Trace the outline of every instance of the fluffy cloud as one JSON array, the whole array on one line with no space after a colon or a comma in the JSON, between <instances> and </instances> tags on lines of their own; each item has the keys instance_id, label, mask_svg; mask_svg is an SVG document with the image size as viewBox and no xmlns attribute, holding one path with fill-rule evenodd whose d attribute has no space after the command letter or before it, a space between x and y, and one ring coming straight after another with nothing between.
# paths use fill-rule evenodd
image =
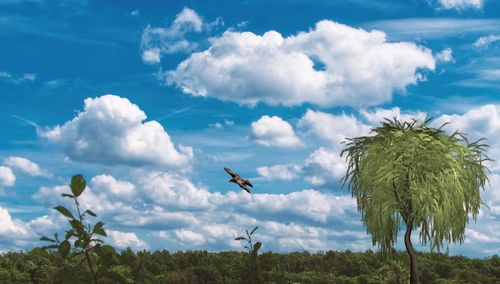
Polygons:
<instances>
[{"instance_id":1,"label":"fluffy cloud","mask_svg":"<svg viewBox=\"0 0 500 284\"><path fill-rule=\"evenodd\" d=\"M361 116L373 127L377 127L386 119L392 119L395 117L400 120L406 121L410 121L414 119L421 121L425 120L427 116L425 112L415 111L409 111L401 112L400 107L394 107L390 109L377 108L371 111L363 110L360 111Z\"/></svg>"},{"instance_id":2,"label":"fluffy cloud","mask_svg":"<svg viewBox=\"0 0 500 284\"><path fill-rule=\"evenodd\" d=\"M11 234L18 236L25 236L29 234L29 230L23 222L16 220L12 219L11 215L10 214L7 210L7 209L0 207L0 222L3 226L0 226L0 235L5 236Z\"/></svg>"},{"instance_id":3,"label":"fluffy cloud","mask_svg":"<svg viewBox=\"0 0 500 284\"><path fill-rule=\"evenodd\" d=\"M16 178L11 169L11 168L4 166L0 166L0 189L3 187L10 186L14 185Z\"/></svg>"},{"instance_id":4,"label":"fluffy cloud","mask_svg":"<svg viewBox=\"0 0 500 284\"><path fill-rule=\"evenodd\" d=\"M463 114L442 115L433 122L433 126L437 127L442 125L443 123L448 122L449 124L445 129L451 132L458 130L469 135L470 140L476 140L484 137L487 138L486 143L490 145L488 151L489 155L496 161L494 163L490 163L492 171L496 171L500 170L500 145L500 106L489 104L473 109L472 109Z\"/></svg>"},{"instance_id":5,"label":"fluffy cloud","mask_svg":"<svg viewBox=\"0 0 500 284\"><path fill-rule=\"evenodd\" d=\"M197 44L186 39L185 36L190 33L199 33L205 30L209 30L223 23L218 19L211 23L204 23L203 19L192 9L185 7L181 12L177 14L170 26L165 28L161 27L157 27L147 26L143 32L141 42L142 59L145 63L152 64L160 63L162 54L168 54L180 52L190 52L196 48Z\"/></svg>"},{"instance_id":6,"label":"fluffy cloud","mask_svg":"<svg viewBox=\"0 0 500 284\"><path fill-rule=\"evenodd\" d=\"M302 141L297 137L291 125L278 116L271 116L264 115L260 119L256 121L251 123L252 135L252 139L257 143L266 146L286 147L287 148L299 147L303 145Z\"/></svg>"},{"instance_id":7,"label":"fluffy cloud","mask_svg":"<svg viewBox=\"0 0 500 284\"><path fill-rule=\"evenodd\" d=\"M438 1L442 8L447 9L451 9L462 10L470 8L477 9L479 9L478 10L483 8L484 2L483 0L438 0Z\"/></svg>"},{"instance_id":8,"label":"fluffy cloud","mask_svg":"<svg viewBox=\"0 0 500 284\"><path fill-rule=\"evenodd\" d=\"M298 178L298 174L301 170L300 166L292 164L285 165L281 165L277 164L279 165L267 166L259 167L256 169L259 175L269 180L284 180L289 181Z\"/></svg>"},{"instance_id":9,"label":"fluffy cloud","mask_svg":"<svg viewBox=\"0 0 500 284\"><path fill-rule=\"evenodd\" d=\"M262 230L273 229L264 236L269 242L269 248L283 250L296 249L295 243L281 242L280 236L273 233L278 226L284 230L299 230L298 241L306 243L309 237L319 237L314 232L321 230L332 239L341 232L344 228L359 232L363 239L365 235L359 223L352 224L347 217L356 215L355 201L349 196L338 196L309 189L285 194L258 194L250 195L244 192L211 192L201 186L196 186L186 179L177 175L166 173L152 173L144 176L137 176L133 182L119 180L107 175L99 175L90 179L88 188L79 199L83 210L89 207L98 214L98 218L105 221L111 232L109 241L120 247L131 246L136 248L147 247L138 232L147 232L154 239L169 240L170 249L186 249L194 246L218 250L240 248L240 244L232 239L243 233L246 228L257 225L261 226ZM32 197L37 201L48 206L62 203L71 208L75 205L60 197L61 193L69 191L68 185L67 186L43 187ZM115 192L133 188L135 195L125 195L120 199L116 197ZM114 228L127 228L130 233L133 229L134 235L115 230ZM39 219L40 227L48 220ZM338 231L332 229L333 223L337 227ZM303 245L307 249L316 247Z\"/></svg>"},{"instance_id":10,"label":"fluffy cloud","mask_svg":"<svg viewBox=\"0 0 500 284\"><path fill-rule=\"evenodd\" d=\"M500 41L500 35L496 35L492 34L493 35L490 35L478 38L473 44L474 47L479 48L486 48L490 46L492 44L496 42Z\"/></svg>"},{"instance_id":11,"label":"fluffy cloud","mask_svg":"<svg viewBox=\"0 0 500 284\"><path fill-rule=\"evenodd\" d=\"M370 130L369 126L364 124L357 120L356 116L343 114L341 115L334 115L319 111L308 110L299 121L298 126L307 128L318 137L331 143L332 146L336 148L340 148L342 142L344 142L346 138L359 136L368 134Z\"/></svg>"},{"instance_id":12,"label":"fluffy cloud","mask_svg":"<svg viewBox=\"0 0 500 284\"><path fill-rule=\"evenodd\" d=\"M386 118L392 119L394 117L407 121L415 118L422 121L426 118L426 113L422 112L403 112L397 107L388 109L377 108L373 110L360 110L360 120L353 115L345 115L347 114L335 115L319 111L308 110L299 121L298 125L323 140L329 142L327 146L318 148L309 156L301 167L301 174L307 182L315 186L338 186L340 178L344 175L347 167L345 159L340 157L340 152L343 147L342 142L345 142L347 138L369 135L372 128L379 126L381 122Z\"/></svg>"},{"instance_id":13,"label":"fluffy cloud","mask_svg":"<svg viewBox=\"0 0 500 284\"><path fill-rule=\"evenodd\" d=\"M138 238L138 236L133 232L124 232L113 230L107 230L107 236L108 234L107 240L110 244L118 248L122 249L128 247L137 250L147 249L149 248L148 244Z\"/></svg>"},{"instance_id":14,"label":"fluffy cloud","mask_svg":"<svg viewBox=\"0 0 500 284\"><path fill-rule=\"evenodd\" d=\"M404 90L408 85L415 84L423 78L420 69L435 70L435 61L430 50L410 42L387 43L385 33L378 31L368 31L325 20L317 23L314 29L284 38L280 33L272 30L260 35L249 32L226 31L222 36L212 39L210 48L204 51L194 53L187 59L179 64L176 69L166 74L167 83L179 87L183 92L194 96L215 97L221 100L252 106L260 102L272 105L294 106L307 102L324 106L347 105L374 105L390 101L394 90Z\"/></svg>"},{"instance_id":15,"label":"fluffy cloud","mask_svg":"<svg viewBox=\"0 0 500 284\"><path fill-rule=\"evenodd\" d=\"M145 113L136 105L131 103L128 99L112 95L105 95L100 97L85 99L84 110L77 115L73 120L46 130L39 130L39 134L43 137L62 146L65 154L71 159L94 163L139 165L140 164L152 164L168 166L186 166L192 158L193 152L191 147L179 145L179 151L175 147L168 134L157 121L142 122L146 119Z\"/></svg>"},{"instance_id":16,"label":"fluffy cloud","mask_svg":"<svg viewBox=\"0 0 500 284\"><path fill-rule=\"evenodd\" d=\"M52 174L40 168L39 165L33 162L28 159L20 157L19 157L12 156L5 159L4 163L12 168L15 168L20 170L25 173L30 174L28 175L35 176L50 177L53 175Z\"/></svg>"},{"instance_id":17,"label":"fluffy cloud","mask_svg":"<svg viewBox=\"0 0 500 284\"><path fill-rule=\"evenodd\" d=\"M345 174L347 167L346 163L344 159L340 157L339 151L324 148L320 146L320 148L314 151L305 162L304 169L306 181L316 186L320 186L324 185L328 183L338 183L341 177Z\"/></svg>"},{"instance_id":18,"label":"fluffy cloud","mask_svg":"<svg viewBox=\"0 0 500 284\"><path fill-rule=\"evenodd\" d=\"M474 139L476 139L485 136L489 138L492 142L498 141L500 130L500 109L498 105L489 104L473 109L472 109L463 114L443 115L436 119L435 124L440 125L446 122L450 123L449 128L457 129L470 135Z\"/></svg>"},{"instance_id":19,"label":"fluffy cloud","mask_svg":"<svg viewBox=\"0 0 500 284\"><path fill-rule=\"evenodd\" d=\"M452 48L446 48L445 49L435 55L435 58L437 62L442 62L444 63L453 62Z\"/></svg>"}]
</instances>

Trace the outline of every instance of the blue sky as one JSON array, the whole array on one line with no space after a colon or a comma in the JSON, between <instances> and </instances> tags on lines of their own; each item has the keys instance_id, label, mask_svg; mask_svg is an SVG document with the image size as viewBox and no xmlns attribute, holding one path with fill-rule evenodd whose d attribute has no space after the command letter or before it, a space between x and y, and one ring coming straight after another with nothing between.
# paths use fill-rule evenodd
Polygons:
<instances>
[{"instance_id":1,"label":"blue sky","mask_svg":"<svg viewBox=\"0 0 500 284\"><path fill-rule=\"evenodd\" d=\"M265 244L263 249L277 251L346 249L361 251L373 248L349 192L338 183L346 168L339 154L344 138L368 134L384 117L435 117L435 125L449 121L448 130L461 129L473 138L488 137L490 157L500 160L500 2L491 0L333 1L148 1L0 0L0 125L0 187L1 251L32 248L41 235L64 230L65 222L50 208L62 202L60 195L73 174L83 173L90 187L81 199L84 206L91 206L110 231L108 241L118 247L179 250L186 249L230 250L241 249L241 244L231 240L253 226L261 226L256 237ZM469 224L464 245L450 245L449 253L480 257L500 253L500 235L497 229L500 216L500 162L491 162L490 186L481 194L485 203L476 223ZM229 183L225 165L254 181L252 197Z\"/></svg>"}]
</instances>

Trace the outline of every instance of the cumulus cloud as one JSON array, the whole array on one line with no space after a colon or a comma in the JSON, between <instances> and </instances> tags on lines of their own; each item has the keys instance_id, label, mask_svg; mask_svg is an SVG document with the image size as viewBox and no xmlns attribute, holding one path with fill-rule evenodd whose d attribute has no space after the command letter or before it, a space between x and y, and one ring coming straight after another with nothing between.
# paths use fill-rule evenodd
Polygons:
<instances>
[{"instance_id":1,"label":"cumulus cloud","mask_svg":"<svg viewBox=\"0 0 500 284\"><path fill-rule=\"evenodd\" d=\"M500 35L497 35L494 34L490 35L478 38L473 44L474 47L479 48L487 48L491 45L499 41L500 41Z\"/></svg>"},{"instance_id":2,"label":"cumulus cloud","mask_svg":"<svg viewBox=\"0 0 500 284\"><path fill-rule=\"evenodd\" d=\"M445 49L437 53L435 56L436 61L444 63L453 62L452 48L445 48Z\"/></svg>"},{"instance_id":3,"label":"cumulus cloud","mask_svg":"<svg viewBox=\"0 0 500 284\"><path fill-rule=\"evenodd\" d=\"M353 224L347 218L356 214L355 200L348 196L338 196L309 189L285 194L255 194L251 196L243 192L212 192L201 186L195 185L183 177L174 174L158 172L135 176L134 181L118 180L108 175L99 175L91 178L87 189L79 198L83 210L91 207L113 232L116 228L127 228L129 232L136 232L135 236L125 233L112 233L110 242L121 247L130 246L145 247L141 241L142 237L137 232L149 232L150 237L165 240L171 245L170 249L186 249L194 246L218 250L241 248L240 244L232 240L250 226L261 225L264 231L265 226L274 227L278 226L304 228L297 241L305 241L309 237L318 237L307 233L322 229L331 238L342 231L339 227L355 231L364 232L358 223ZM60 198L60 194L70 189L66 186L43 187L32 197L37 201L48 206L71 201ZM270 244L269 248L287 250L296 249L295 244L280 241L280 236L269 232L265 238L276 242L275 246ZM135 195L123 195L121 199L116 197L115 192L133 188ZM305 250L313 247L304 245ZM335 222L336 229L331 228ZM69 209L74 206L68 203Z\"/></svg>"},{"instance_id":4,"label":"cumulus cloud","mask_svg":"<svg viewBox=\"0 0 500 284\"><path fill-rule=\"evenodd\" d=\"M227 31L221 36L212 39L211 45L207 50L194 53L178 65L176 69L166 73L167 83L179 87L183 92L194 96L211 97L244 105L252 106L260 102L272 105L282 105L289 106L300 105L306 102L324 106L349 105L375 105L390 101L394 90L403 91L409 85L416 84L424 78L420 70L435 70L435 61L430 50L410 42L387 42L385 33L378 31L366 31L331 21L325 20L317 23L314 29L286 37L275 31L269 31L261 35L248 32Z\"/></svg>"},{"instance_id":5,"label":"cumulus cloud","mask_svg":"<svg viewBox=\"0 0 500 284\"><path fill-rule=\"evenodd\" d=\"M500 143L500 108L498 105L488 104L468 111L463 114L459 114L443 115L437 118L433 123L436 128L444 123L448 122L449 124L445 129L451 132L458 130L469 135L470 140L476 140L484 137L487 138L486 143L490 145L488 152L489 154L496 162L490 163L492 170L496 171L500 170Z\"/></svg>"},{"instance_id":6,"label":"cumulus cloud","mask_svg":"<svg viewBox=\"0 0 500 284\"><path fill-rule=\"evenodd\" d=\"M177 150L169 135L157 121L142 122L146 119L145 113L136 105L131 103L128 99L112 95L105 95L100 97L85 99L84 110L73 119L62 125L39 131L39 135L61 146L65 154L71 159L94 163L135 165L148 164L171 166L183 166L188 165L194 154L191 147L179 145Z\"/></svg>"},{"instance_id":7,"label":"cumulus cloud","mask_svg":"<svg viewBox=\"0 0 500 284\"><path fill-rule=\"evenodd\" d=\"M308 182L314 186L338 186L340 178L344 175L347 167L345 160L340 157L340 152L343 147L343 143L348 138L370 135L370 130L381 125L379 124L386 118L391 119L394 117L407 121L412 119L425 120L426 113L415 111L409 112L407 111L403 112L397 107L389 109L377 108L373 110L359 110L360 117L359 120L356 116L343 114L337 115L319 111L307 110L299 121L298 125L328 143L326 146L318 148L306 159L301 167L301 176Z\"/></svg>"},{"instance_id":8,"label":"cumulus cloud","mask_svg":"<svg viewBox=\"0 0 500 284\"><path fill-rule=\"evenodd\" d=\"M121 249L129 247L135 250L149 249L149 245L138 237L134 232L124 232L115 230L111 230L107 229L107 236L108 234L107 240L110 244L116 247Z\"/></svg>"},{"instance_id":9,"label":"cumulus cloud","mask_svg":"<svg viewBox=\"0 0 500 284\"><path fill-rule=\"evenodd\" d=\"M18 169L23 172L33 176L51 177L53 175L52 174L40 168L39 165L32 161L28 159L21 157L12 156L5 159L4 163L12 168Z\"/></svg>"},{"instance_id":10,"label":"cumulus cloud","mask_svg":"<svg viewBox=\"0 0 500 284\"><path fill-rule=\"evenodd\" d=\"M446 9L450 9L463 10L471 8L479 10L483 8L484 2L483 0L438 0L438 1L442 8Z\"/></svg>"},{"instance_id":11,"label":"cumulus cloud","mask_svg":"<svg viewBox=\"0 0 500 284\"><path fill-rule=\"evenodd\" d=\"M314 151L306 160L304 165L305 179L314 186L320 186L333 183L338 183L341 177L345 174L347 167L345 160L340 157L339 151L321 147Z\"/></svg>"},{"instance_id":12,"label":"cumulus cloud","mask_svg":"<svg viewBox=\"0 0 500 284\"><path fill-rule=\"evenodd\" d=\"M189 245L199 246L205 243L205 239L203 235L199 233L188 230L182 229L178 230L174 231L176 237L181 241Z\"/></svg>"},{"instance_id":13,"label":"cumulus cloud","mask_svg":"<svg viewBox=\"0 0 500 284\"><path fill-rule=\"evenodd\" d=\"M11 169L11 168L4 166L0 166L0 190L4 187L13 186L16 180L16 176L13 173Z\"/></svg>"},{"instance_id":14,"label":"cumulus cloud","mask_svg":"<svg viewBox=\"0 0 500 284\"><path fill-rule=\"evenodd\" d=\"M190 52L196 48L197 44L185 38L188 33L199 33L205 30L209 30L223 23L218 19L211 23L205 23L200 15L192 9L185 7L181 12L177 14L175 18L172 22L169 27L153 27L149 24L142 33L141 46L142 58L145 63L152 64L160 63L162 54L169 54L181 52Z\"/></svg>"},{"instance_id":15,"label":"cumulus cloud","mask_svg":"<svg viewBox=\"0 0 500 284\"><path fill-rule=\"evenodd\" d=\"M284 165L278 164L279 165L267 166L259 167L256 169L259 175L269 180L284 180L289 181L298 178L301 168L299 165L291 164Z\"/></svg>"},{"instance_id":16,"label":"cumulus cloud","mask_svg":"<svg viewBox=\"0 0 500 284\"><path fill-rule=\"evenodd\" d=\"M301 118L298 123L299 127L303 127L308 129L318 137L331 143L331 146L337 148L337 149L341 147L341 143L345 141L346 138L359 136L368 134L370 130L369 126L364 124L358 120L355 116L343 114L339 115L335 115L328 113L319 111L307 110L305 114Z\"/></svg>"},{"instance_id":17,"label":"cumulus cloud","mask_svg":"<svg viewBox=\"0 0 500 284\"><path fill-rule=\"evenodd\" d=\"M251 138L258 144L270 147L272 146L290 148L299 147L303 145L302 141L297 137L291 125L278 116L271 116L264 115L260 119L256 121L251 123L252 134Z\"/></svg>"},{"instance_id":18,"label":"cumulus cloud","mask_svg":"<svg viewBox=\"0 0 500 284\"><path fill-rule=\"evenodd\" d=\"M417 111L408 111L402 112L399 107L394 107L390 109L377 108L369 111L367 110L361 110L360 113L363 118L373 127L380 126L381 122L383 122L386 118L391 120L395 117L399 120L407 121L411 121L414 119L421 121L425 120L427 115L425 112Z\"/></svg>"},{"instance_id":19,"label":"cumulus cloud","mask_svg":"<svg viewBox=\"0 0 500 284\"><path fill-rule=\"evenodd\" d=\"M439 125L446 122L450 123L449 127L463 131L474 137L484 136L484 135L496 138L500 132L500 108L496 105L488 104L483 106L469 110L463 114L459 114L443 115L436 119L435 123Z\"/></svg>"}]
</instances>

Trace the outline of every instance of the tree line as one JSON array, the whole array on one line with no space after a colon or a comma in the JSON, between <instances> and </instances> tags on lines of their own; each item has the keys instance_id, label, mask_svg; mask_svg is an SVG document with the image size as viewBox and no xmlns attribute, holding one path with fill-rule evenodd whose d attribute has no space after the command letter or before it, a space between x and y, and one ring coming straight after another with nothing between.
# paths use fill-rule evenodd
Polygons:
<instances>
[{"instance_id":1,"label":"tree line","mask_svg":"<svg viewBox=\"0 0 500 284\"><path fill-rule=\"evenodd\" d=\"M409 283L409 261L405 253L393 251L386 253L367 251L368 252L333 251L313 253L303 252L295 252L284 254L265 252L258 256L256 271L249 271L251 261L247 252L223 252L189 251L172 253L166 250L133 252L130 248L114 254L107 269L113 273L113 277L105 280L101 279L99 283L182 283L188 284L209 283ZM482 259L476 259L459 256L451 256L441 253L423 253L419 253L420 279L421 283L500 283L500 257L496 255ZM75 278L66 280L60 272L60 264L54 255L48 258L28 252L10 252L0 255L0 283L78 283ZM86 265L81 264L84 258L67 259L65 264L71 272L80 275L91 273Z\"/></svg>"}]
</instances>

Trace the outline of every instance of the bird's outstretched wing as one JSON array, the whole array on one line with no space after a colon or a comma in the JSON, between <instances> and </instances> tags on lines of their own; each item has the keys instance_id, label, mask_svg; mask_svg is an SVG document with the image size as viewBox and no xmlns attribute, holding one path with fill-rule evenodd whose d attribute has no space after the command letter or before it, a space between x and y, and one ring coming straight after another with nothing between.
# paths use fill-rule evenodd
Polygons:
<instances>
[{"instance_id":1,"label":"bird's outstretched wing","mask_svg":"<svg viewBox=\"0 0 500 284\"><path fill-rule=\"evenodd\" d=\"M224 169L227 173L231 175L232 178L240 178L240 176L230 169L226 167L224 167Z\"/></svg>"},{"instance_id":2,"label":"bird's outstretched wing","mask_svg":"<svg viewBox=\"0 0 500 284\"><path fill-rule=\"evenodd\" d=\"M249 186L253 188L253 186L248 179L244 181L244 184Z\"/></svg>"},{"instance_id":3,"label":"bird's outstretched wing","mask_svg":"<svg viewBox=\"0 0 500 284\"><path fill-rule=\"evenodd\" d=\"M250 190L247 188L243 186L239 186L248 193L251 194Z\"/></svg>"}]
</instances>

